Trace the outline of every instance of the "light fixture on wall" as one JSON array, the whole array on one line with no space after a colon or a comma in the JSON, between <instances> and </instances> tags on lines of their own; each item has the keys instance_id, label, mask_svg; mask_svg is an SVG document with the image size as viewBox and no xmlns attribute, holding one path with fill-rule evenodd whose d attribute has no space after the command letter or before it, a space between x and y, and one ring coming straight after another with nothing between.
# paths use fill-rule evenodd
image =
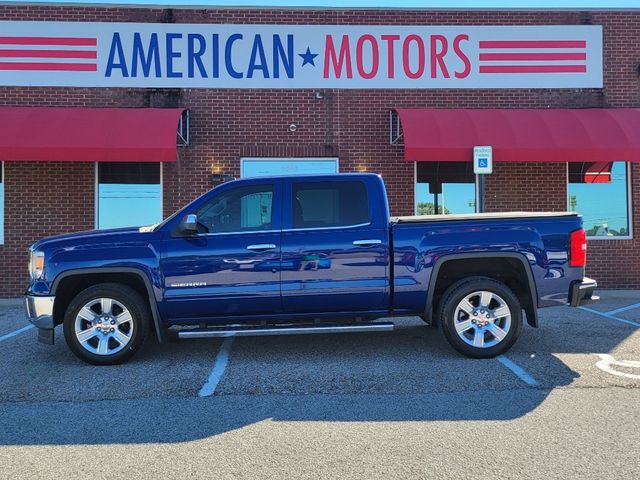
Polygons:
<instances>
[{"instance_id":1,"label":"light fixture on wall","mask_svg":"<svg viewBox=\"0 0 640 480\"><path fill-rule=\"evenodd\" d=\"M319 91L314 91L314 98L318 100L320 100L324 99L325 95L323 91L321 91L317 90Z\"/></svg>"},{"instance_id":2,"label":"light fixture on wall","mask_svg":"<svg viewBox=\"0 0 640 480\"><path fill-rule=\"evenodd\" d=\"M216 186L220 184L228 181L235 180L235 177L228 175L222 173L222 168L220 164L216 164L212 163L210 167L210 173L209 177L212 185Z\"/></svg>"},{"instance_id":3,"label":"light fixture on wall","mask_svg":"<svg viewBox=\"0 0 640 480\"><path fill-rule=\"evenodd\" d=\"M295 132L296 132L298 127L297 126L295 123L291 123L288 128L290 132L294 133Z\"/></svg>"},{"instance_id":4,"label":"light fixture on wall","mask_svg":"<svg viewBox=\"0 0 640 480\"><path fill-rule=\"evenodd\" d=\"M216 186L218 185L226 182L235 180L236 178L230 175L227 175L219 173L220 174L210 174L210 180L212 184L212 185Z\"/></svg>"}]
</instances>

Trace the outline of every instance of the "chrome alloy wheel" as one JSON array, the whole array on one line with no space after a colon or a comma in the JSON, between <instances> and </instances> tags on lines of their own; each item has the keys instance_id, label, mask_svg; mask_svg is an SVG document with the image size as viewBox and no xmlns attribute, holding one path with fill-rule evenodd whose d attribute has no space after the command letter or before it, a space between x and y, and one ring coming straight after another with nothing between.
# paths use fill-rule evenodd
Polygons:
<instances>
[{"instance_id":1,"label":"chrome alloy wheel","mask_svg":"<svg viewBox=\"0 0 640 480\"><path fill-rule=\"evenodd\" d=\"M463 298L456 307L454 315L454 327L459 337L467 344L476 348L490 348L503 341L511 329L511 311L504 299L495 293L488 291L476 291Z\"/></svg>"},{"instance_id":2,"label":"chrome alloy wheel","mask_svg":"<svg viewBox=\"0 0 640 480\"><path fill-rule=\"evenodd\" d=\"M79 311L75 320L75 334L78 341L83 348L96 355L109 355L117 353L126 347L130 342L134 332L134 323L130 312L122 303L110 298L98 298L86 303Z\"/></svg>"}]
</instances>

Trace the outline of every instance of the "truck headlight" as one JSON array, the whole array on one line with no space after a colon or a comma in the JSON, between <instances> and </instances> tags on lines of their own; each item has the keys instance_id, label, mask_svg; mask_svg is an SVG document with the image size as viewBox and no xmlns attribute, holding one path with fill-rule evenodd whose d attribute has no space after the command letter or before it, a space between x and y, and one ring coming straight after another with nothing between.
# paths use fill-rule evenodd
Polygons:
<instances>
[{"instance_id":1,"label":"truck headlight","mask_svg":"<svg viewBox=\"0 0 640 480\"><path fill-rule=\"evenodd\" d=\"M43 274L44 268L44 252L38 251L31 251L30 258L29 267L29 271L31 278L35 280L41 278Z\"/></svg>"}]
</instances>

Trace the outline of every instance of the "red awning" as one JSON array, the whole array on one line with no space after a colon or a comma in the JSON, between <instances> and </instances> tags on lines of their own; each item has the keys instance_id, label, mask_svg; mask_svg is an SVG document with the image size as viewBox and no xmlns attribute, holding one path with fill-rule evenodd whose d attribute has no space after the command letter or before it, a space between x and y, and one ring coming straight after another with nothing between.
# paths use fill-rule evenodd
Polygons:
<instances>
[{"instance_id":1,"label":"red awning","mask_svg":"<svg viewBox=\"0 0 640 480\"><path fill-rule=\"evenodd\" d=\"M0 107L0 161L77 161L100 162L167 162L176 160L176 144L178 121L184 109L142 108L82 108L28 107Z\"/></svg>"},{"instance_id":2,"label":"red awning","mask_svg":"<svg viewBox=\"0 0 640 480\"><path fill-rule=\"evenodd\" d=\"M640 161L640 109L425 109L397 109L402 128L406 161L472 161L474 146L493 146L493 160L505 162L572 162L576 161L585 162Z\"/></svg>"}]
</instances>

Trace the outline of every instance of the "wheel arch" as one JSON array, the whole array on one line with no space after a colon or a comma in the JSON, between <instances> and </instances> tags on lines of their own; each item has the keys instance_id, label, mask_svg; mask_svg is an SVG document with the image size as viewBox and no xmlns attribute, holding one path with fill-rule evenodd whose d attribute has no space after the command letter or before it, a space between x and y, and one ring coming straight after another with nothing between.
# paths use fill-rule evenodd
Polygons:
<instances>
[{"instance_id":1,"label":"wheel arch","mask_svg":"<svg viewBox=\"0 0 640 480\"><path fill-rule=\"evenodd\" d=\"M441 296L448 287L457 281L466 277L483 276L494 279L506 284L514 291L526 313L527 323L533 327L538 327L537 298L537 289L531 268L525 257L521 254L513 252L477 252L446 255L437 260L433 267L429 284L423 318L428 323L433 323L434 313ZM498 273L504 266L509 274L503 276ZM462 262L464 262L464 275L460 275ZM489 266L486 272L482 270L483 267Z\"/></svg>"},{"instance_id":2,"label":"wheel arch","mask_svg":"<svg viewBox=\"0 0 640 480\"><path fill-rule=\"evenodd\" d=\"M90 286L102 283L116 283L126 285L132 288L142 295L147 300L153 322L153 326L159 342L163 344L166 340L166 333L161 321L151 281L145 273L137 268L129 267L107 268L91 268L75 269L66 271L57 276L52 285L51 294L55 296L53 315L56 325L61 324L66 309L71 299L81 291Z\"/></svg>"}]
</instances>

